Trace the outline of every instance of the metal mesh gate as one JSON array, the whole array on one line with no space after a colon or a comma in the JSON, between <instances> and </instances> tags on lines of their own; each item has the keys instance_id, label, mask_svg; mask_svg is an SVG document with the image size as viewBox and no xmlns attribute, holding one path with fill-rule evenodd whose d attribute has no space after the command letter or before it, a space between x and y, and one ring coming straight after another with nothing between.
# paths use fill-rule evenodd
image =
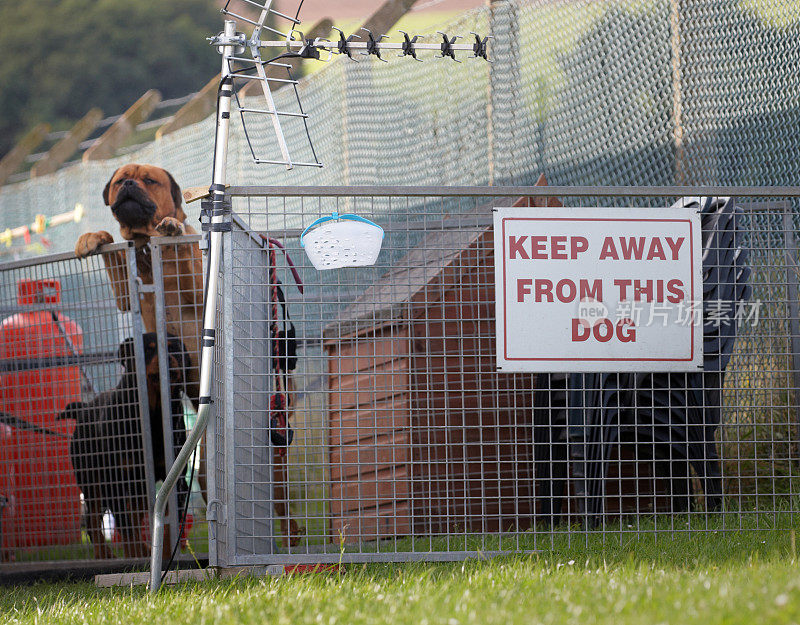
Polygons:
<instances>
[{"instance_id":1,"label":"metal mesh gate","mask_svg":"<svg viewBox=\"0 0 800 625\"><path fill-rule=\"evenodd\" d=\"M468 555L550 548L596 534L617 539L629 534L786 528L793 523L797 490L797 374L800 369L795 232L797 195L758 197L759 189L718 189L713 193L738 196L704 203L704 371L696 374L509 374L496 371L492 207L505 205L593 207L634 206L645 212L687 203L704 191L687 188L618 190L594 188L513 189L471 188L241 188L231 188L235 231L225 240L216 365L216 418L211 420L210 523L212 565L231 566L321 562L463 558ZM333 211L357 214L382 224L387 234L376 266L317 272L297 241L303 226ZM288 260L298 269L302 293Z\"/></svg>"},{"instance_id":2,"label":"metal mesh gate","mask_svg":"<svg viewBox=\"0 0 800 625\"><path fill-rule=\"evenodd\" d=\"M150 517L156 490L193 422L192 382L196 380L198 330L190 321L196 304L190 300L193 283L202 303L202 276L176 264L174 250L177 245L197 246L198 237L185 237L179 242L164 238L138 249L128 242L103 246L103 253L79 260L71 252L0 265L0 575L51 570L121 570L144 565L149 551ZM188 474L170 507L168 547L179 544L178 559L206 559L207 537L199 456L195 457L192 492L188 492ZM104 257L119 258L121 270L110 276ZM146 285L139 277L145 272L153 275ZM187 502L190 522L181 523Z\"/></svg>"}]
</instances>

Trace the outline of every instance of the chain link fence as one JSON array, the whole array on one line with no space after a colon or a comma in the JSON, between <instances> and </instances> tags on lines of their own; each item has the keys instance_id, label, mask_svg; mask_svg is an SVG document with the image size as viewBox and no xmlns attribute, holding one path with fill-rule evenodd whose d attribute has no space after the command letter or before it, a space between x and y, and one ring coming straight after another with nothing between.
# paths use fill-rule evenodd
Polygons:
<instances>
[{"instance_id":1,"label":"chain link fence","mask_svg":"<svg viewBox=\"0 0 800 625\"><path fill-rule=\"evenodd\" d=\"M775 185L790 182L800 156L800 9L794 0L607 0L536 1L500 0L442 26L449 34L492 33L492 64L464 58L460 65L444 58L417 63L394 58L386 64L365 59L358 63L338 58L298 86L317 152L326 168L286 170L254 165L239 122L233 123L228 173L232 184L362 185L367 184L532 184L542 171L554 185L724 184ZM5 187L0 194L0 208L9 226L32 222L35 214L71 210L78 201L88 209L83 222L46 233L57 250L68 250L81 231L116 230L101 201L101 190L115 168L125 162L147 162L166 167L184 187L209 183L215 121L211 118L117 159L74 166L47 177ZM257 152L265 159L274 151L271 124L262 115L247 120ZM300 157L307 142L302 124L287 123L287 138ZM277 108L292 111L294 94L291 89L276 93Z\"/></svg>"}]
</instances>

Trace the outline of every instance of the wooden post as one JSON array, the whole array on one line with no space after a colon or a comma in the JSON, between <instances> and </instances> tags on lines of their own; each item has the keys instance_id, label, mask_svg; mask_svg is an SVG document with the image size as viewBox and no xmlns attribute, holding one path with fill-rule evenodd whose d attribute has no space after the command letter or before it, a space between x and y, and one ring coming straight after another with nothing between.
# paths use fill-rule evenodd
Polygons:
<instances>
[{"instance_id":1,"label":"wooden post","mask_svg":"<svg viewBox=\"0 0 800 625\"><path fill-rule=\"evenodd\" d=\"M33 128L27 133L23 137L0 161L0 186L4 185L9 176L16 172L24 162L27 156L43 142L50 130L50 125L45 123L40 123Z\"/></svg>"},{"instance_id":2,"label":"wooden post","mask_svg":"<svg viewBox=\"0 0 800 625\"><path fill-rule=\"evenodd\" d=\"M160 92L150 89L142 96L100 137L89 147L83 155L83 162L95 160L105 160L113 157L124 142L135 130L137 126L148 118L161 100Z\"/></svg>"},{"instance_id":3,"label":"wooden post","mask_svg":"<svg viewBox=\"0 0 800 625\"><path fill-rule=\"evenodd\" d=\"M76 152L81 142L89 136L103 117L102 111L98 108L92 108L86 115L71 128L68 134L52 147L42 159L34 164L31 170L31 177L33 178L46 175L55 172L70 156Z\"/></svg>"},{"instance_id":4,"label":"wooden post","mask_svg":"<svg viewBox=\"0 0 800 625\"><path fill-rule=\"evenodd\" d=\"M156 133L157 140L180 129L203 120L214 113L216 106L216 99L220 78L219 73L201 89L195 96L173 115L171 119L163 124ZM332 19L324 18L314 25L305 37L312 38L329 35L333 24ZM280 62L292 65L293 71L298 68L302 59L285 59ZM267 67L267 77L286 77L277 75L278 68ZM255 81L249 81L239 92L240 96L244 96ZM285 83L276 83L271 86L275 90L285 85Z\"/></svg>"},{"instance_id":5,"label":"wooden post","mask_svg":"<svg viewBox=\"0 0 800 625\"><path fill-rule=\"evenodd\" d=\"M164 124L156 131L156 140L160 140L164 136L189 125L199 122L211 115L215 111L216 97L221 76L217 74Z\"/></svg>"}]
</instances>

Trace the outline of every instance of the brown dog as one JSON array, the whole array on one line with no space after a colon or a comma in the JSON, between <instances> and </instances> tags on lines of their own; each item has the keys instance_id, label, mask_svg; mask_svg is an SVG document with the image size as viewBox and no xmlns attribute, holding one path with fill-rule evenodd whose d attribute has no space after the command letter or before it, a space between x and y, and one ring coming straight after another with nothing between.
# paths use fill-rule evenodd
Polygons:
<instances>
[{"instance_id":1,"label":"brown dog","mask_svg":"<svg viewBox=\"0 0 800 625\"><path fill-rule=\"evenodd\" d=\"M149 245L150 237L196 234L196 230L185 224L186 216L182 208L182 192L172 175L162 168L149 165L129 164L116 170L104 189L103 199L120 225L121 238L135 242L138 276L145 285L153 284L152 260ZM167 332L179 338L186 347L191 362L185 378L189 397L196 406L199 393L200 336L202 329L203 301L203 282L201 253L197 242L162 246L163 284ZM124 251L103 253L104 263L114 290L119 311L130 311L130 298L127 265ZM76 243L75 253L80 259L96 252L100 247L113 241L112 235L104 231L82 234ZM141 304L142 319L146 332L156 332L155 305L155 293L145 291ZM200 484L205 495L205 457L202 453Z\"/></svg>"}]
</instances>

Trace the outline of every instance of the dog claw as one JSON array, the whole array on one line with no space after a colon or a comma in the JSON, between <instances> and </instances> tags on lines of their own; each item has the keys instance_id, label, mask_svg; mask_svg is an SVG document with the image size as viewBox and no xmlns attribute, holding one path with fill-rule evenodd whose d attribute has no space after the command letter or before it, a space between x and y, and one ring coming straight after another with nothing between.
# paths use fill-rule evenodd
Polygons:
<instances>
[{"instance_id":1,"label":"dog claw","mask_svg":"<svg viewBox=\"0 0 800 625\"><path fill-rule=\"evenodd\" d=\"M178 236L184 234L184 226L180 221L172 217L165 217L156 227L156 231L163 236Z\"/></svg>"},{"instance_id":2,"label":"dog claw","mask_svg":"<svg viewBox=\"0 0 800 625\"><path fill-rule=\"evenodd\" d=\"M113 243L113 239L112 235L104 231L90 233L86 233L80 236L76 244L75 251L75 255L79 258L83 258L96 252L102 246L106 244Z\"/></svg>"}]
</instances>

